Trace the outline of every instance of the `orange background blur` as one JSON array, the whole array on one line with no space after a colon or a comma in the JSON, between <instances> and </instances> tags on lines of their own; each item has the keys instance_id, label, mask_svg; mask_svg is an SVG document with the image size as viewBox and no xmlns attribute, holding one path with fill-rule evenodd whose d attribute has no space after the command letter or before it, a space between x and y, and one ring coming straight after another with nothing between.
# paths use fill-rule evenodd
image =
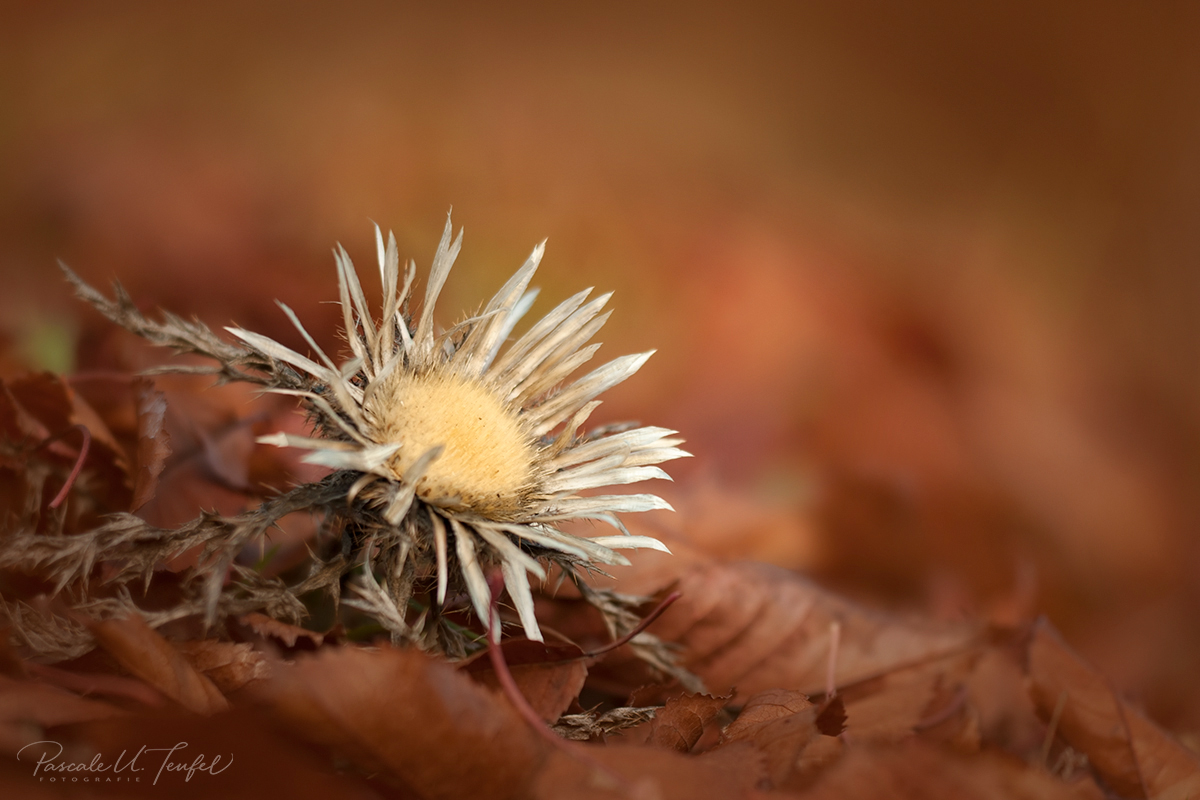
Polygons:
<instances>
[{"instance_id":1,"label":"orange background blur","mask_svg":"<svg viewBox=\"0 0 1200 800\"><path fill-rule=\"evenodd\" d=\"M949 2L674 5L610 2L589 11L570 5L438 4L435 11L392 3L6 4L0 10L0 319L6 365L69 368L79 333L97 325L71 298L54 265L61 257L92 282L119 277L137 299L223 325L231 319L299 346L271 299L287 301L328 342L335 330L333 243L342 241L363 269L373 258L370 220L397 231L401 252L426 268L450 205L466 243L441 309L474 308L547 236L539 311L586 284L617 291L602 356L658 347L644 372L610 395L604 413L680 428L698 458L674 468L676 519L660 518L724 557L762 558L812 573L839 592L945 616L1007 613L1026 606L1049 613L1076 645L1169 726L1200 732L1200 292L1200 6L1194 4L968 3Z\"/></svg>"}]
</instances>

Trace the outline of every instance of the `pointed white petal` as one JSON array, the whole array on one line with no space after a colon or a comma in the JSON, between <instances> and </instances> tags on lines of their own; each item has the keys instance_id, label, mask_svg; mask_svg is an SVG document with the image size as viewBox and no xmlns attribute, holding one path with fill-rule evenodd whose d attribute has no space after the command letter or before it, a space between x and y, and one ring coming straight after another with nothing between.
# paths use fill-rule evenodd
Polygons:
<instances>
[{"instance_id":1,"label":"pointed white petal","mask_svg":"<svg viewBox=\"0 0 1200 800\"><path fill-rule=\"evenodd\" d=\"M633 452L649 447L659 447L666 438L672 435L677 431L660 427L640 427L580 443L565 449L550 461L549 465L558 468L579 464L620 452Z\"/></svg>"},{"instance_id":2,"label":"pointed white petal","mask_svg":"<svg viewBox=\"0 0 1200 800\"><path fill-rule=\"evenodd\" d=\"M508 349L496 359L489 374L498 381L513 366L521 363L530 350L534 348L540 341L573 314L585 300L593 289L589 288L577 293L561 303L535 324Z\"/></svg>"},{"instance_id":3,"label":"pointed white petal","mask_svg":"<svg viewBox=\"0 0 1200 800\"><path fill-rule=\"evenodd\" d=\"M433 260L427 285L425 299L414 340L419 356L427 357L434 351L433 316L437 299L461 248L462 240L462 231L451 243L451 237L453 232L451 219L448 213L445 229Z\"/></svg>"},{"instance_id":4,"label":"pointed white petal","mask_svg":"<svg viewBox=\"0 0 1200 800\"><path fill-rule=\"evenodd\" d=\"M505 559L501 565L504 582L516 609L527 638L541 642L543 638L537 623L531 591L526 572L523 568L515 563Z\"/></svg>"},{"instance_id":5,"label":"pointed white petal","mask_svg":"<svg viewBox=\"0 0 1200 800\"><path fill-rule=\"evenodd\" d=\"M636 466L600 471L579 475L563 474L547 481L544 486L545 491L552 493L565 492L573 492L610 485L622 485L654 479L671 480L670 476L663 470L655 466Z\"/></svg>"},{"instance_id":6,"label":"pointed white petal","mask_svg":"<svg viewBox=\"0 0 1200 800\"><path fill-rule=\"evenodd\" d=\"M473 537L469 530L451 516L450 521L454 535L456 550L462 575L466 584L468 593L478 619L483 623L486 629L491 630L492 617L490 613L491 595L486 578L478 561L477 547Z\"/></svg>"},{"instance_id":7,"label":"pointed white petal","mask_svg":"<svg viewBox=\"0 0 1200 800\"><path fill-rule=\"evenodd\" d=\"M545 362L540 369L529 376L524 382L509 393L507 400L515 406L523 406L561 383L584 364L591 360L600 347L600 342L577 350L565 358L560 359L552 357Z\"/></svg>"},{"instance_id":8,"label":"pointed white petal","mask_svg":"<svg viewBox=\"0 0 1200 800\"><path fill-rule=\"evenodd\" d=\"M544 569L535 559L525 553L503 533L492 529L485 525L472 526L472 530L488 544L501 554L504 559L519 564L526 570L533 573L544 580L546 576Z\"/></svg>"},{"instance_id":9,"label":"pointed white petal","mask_svg":"<svg viewBox=\"0 0 1200 800\"><path fill-rule=\"evenodd\" d=\"M331 382L335 373L285 346L263 335L235 327L225 327L226 330L266 355L299 368L321 381Z\"/></svg>"},{"instance_id":10,"label":"pointed white petal","mask_svg":"<svg viewBox=\"0 0 1200 800\"><path fill-rule=\"evenodd\" d=\"M434 535L437 570L437 602L439 607L444 605L447 589L448 578L447 555L447 539L446 526L439 514L431 512L430 516Z\"/></svg>"},{"instance_id":11,"label":"pointed white petal","mask_svg":"<svg viewBox=\"0 0 1200 800\"><path fill-rule=\"evenodd\" d=\"M352 444L328 439L303 437L283 432L256 437L256 442L262 444L273 445L277 447L290 447L314 450L315 449L348 452L360 452L361 448Z\"/></svg>"},{"instance_id":12,"label":"pointed white petal","mask_svg":"<svg viewBox=\"0 0 1200 800\"><path fill-rule=\"evenodd\" d=\"M489 302L480 316L493 315L484 322L476 324L464 342L457 355L457 367L462 374L471 375L479 374L513 326L507 320L521 300L529 283L541 260L544 250L544 241L535 248L525 263L505 284Z\"/></svg>"},{"instance_id":13,"label":"pointed white petal","mask_svg":"<svg viewBox=\"0 0 1200 800\"><path fill-rule=\"evenodd\" d=\"M664 500L652 494L633 494L629 495L609 495L555 500L550 503L550 515L579 515L596 512L616 512L634 513L655 510L675 510Z\"/></svg>"},{"instance_id":14,"label":"pointed white petal","mask_svg":"<svg viewBox=\"0 0 1200 800\"><path fill-rule=\"evenodd\" d=\"M343 313L343 321L346 337L356 357L362 362L363 368L368 377L374 375L374 365L369 356L369 347L364 345L364 337L368 343L373 340L374 335L373 324L368 315L366 304L356 277L351 278L347 273L353 274L354 269L348 258L344 263L341 255L336 248L334 252L338 275L339 297ZM361 335L357 332L360 323L364 332Z\"/></svg>"},{"instance_id":15,"label":"pointed white petal","mask_svg":"<svg viewBox=\"0 0 1200 800\"><path fill-rule=\"evenodd\" d=\"M627 566L631 563L623 556L611 548L596 543L589 539L570 535L549 526L542 526L540 530L543 535L559 544L583 551L586 557L590 560L605 564Z\"/></svg>"},{"instance_id":16,"label":"pointed white petal","mask_svg":"<svg viewBox=\"0 0 1200 800\"><path fill-rule=\"evenodd\" d=\"M543 363L549 361L551 366L590 339L610 316L611 312L607 312L596 318L602 307L613 296L611 292L597 298L578 309L568 318L549 332L534 346L499 377L501 386L514 388L542 367Z\"/></svg>"},{"instance_id":17,"label":"pointed white petal","mask_svg":"<svg viewBox=\"0 0 1200 800\"><path fill-rule=\"evenodd\" d=\"M544 435L566 419L580 406L628 378L638 370L655 351L625 356L601 366L541 405L529 411L528 415L536 436Z\"/></svg>"},{"instance_id":18,"label":"pointed white petal","mask_svg":"<svg viewBox=\"0 0 1200 800\"><path fill-rule=\"evenodd\" d=\"M490 351L485 353L479 369L481 375L485 373L491 366L504 343L512 333L516 325L528 312L539 294L539 290L535 288L527 291L513 307L506 317L503 323L495 333L493 342Z\"/></svg>"},{"instance_id":19,"label":"pointed white petal","mask_svg":"<svg viewBox=\"0 0 1200 800\"><path fill-rule=\"evenodd\" d=\"M566 540L549 536L543 532L545 528L536 528L526 525L506 524L499 527L519 537L538 545L582 558L586 559L589 553L581 547L571 544ZM576 537L567 537L568 540Z\"/></svg>"},{"instance_id":20,"label":"pointed white petal","mask_svg":"<svg viewBox=\"0 0 1200 800\"><path fill-rule=\"evenodd\" d=\"M628 536L615 536L595 537L590 539L593 543L616 549L651 549L670 554L670 550L660 541L651 537L630 535Z\"/></svg>"},{"instance_id":21,"label":"pointed white petal","mask_svg":"<svg viewBox=\"0 0 1200 800\"><path fill-rule=\"evenodd\" d=\"M305 463L315 464L337 469L344 469L379 474L387 476L392 474L383 467L401 447L397 443L367 447L352 451L344 451L329 449L315 449L301 459Z\"/></svg>"}]
</instances>

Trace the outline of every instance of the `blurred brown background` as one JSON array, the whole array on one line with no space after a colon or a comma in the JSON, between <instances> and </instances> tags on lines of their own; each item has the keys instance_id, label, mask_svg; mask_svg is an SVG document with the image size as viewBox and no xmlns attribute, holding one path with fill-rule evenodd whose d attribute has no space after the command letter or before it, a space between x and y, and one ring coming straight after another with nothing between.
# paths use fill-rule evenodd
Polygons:
<instances>
[{"instance_id":1,"label":"blurred brown background","mask_svg":"<svg viewBox=\"0 0 1200 800\"><path fill-rule=\"evenodd\" d=\"M611 395L605 413L680 428L698 458L675 469L677 516L646 523L676 527L720 556L761 558L810 572L837 589L882 605L950 616L1044 611L1126 691L1175 729L1200 732L1200 543L1200 40L1200 7L1189 3L859 3L570 6L247 3L88 5L7 3L0 12L0 322L5 368L70 368L94 319L80 312L53 265L61 257L93 282L119 276L138 299L223 324L231 319L298 344L271 300L286 300L329 342L335 328L333 243L341 240L363 268L373 256L370 220L395 229L404 255L427 267L449 206L467 241L442 309L475 307L546 236L540 310L585 284L618 291L602 355L659 347L645 372Z\"/></svg>"}]
</instances>

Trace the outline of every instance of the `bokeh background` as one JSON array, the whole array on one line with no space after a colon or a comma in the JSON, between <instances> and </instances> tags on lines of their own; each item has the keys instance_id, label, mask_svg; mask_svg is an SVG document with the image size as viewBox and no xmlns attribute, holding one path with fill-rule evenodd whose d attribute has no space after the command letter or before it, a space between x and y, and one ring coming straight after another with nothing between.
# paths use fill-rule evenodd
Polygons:
<instances>
[{"instance_id":1,"label":"bokeh background","mask_svg":"<svg viewBox=\"0 0 1200 800\"><path fill-rule=\"evenodd\" d=\"M1200 730L1200 191L1200 6L1188 3L922 3L542 4L242 2L0 5L0 329L4 372L84 364L99 324L72 300L54 264L61 257L92 282L118 277L139 300L222 324L232 320L301 345L271 300L285 300L328 342L336 331L332 245L340 240L363 267L373 256L371 220L396 231L402 254L428 265L448 207L467 233L443 308L473 308L547 236L539 311L586 284L617 291L602 356L658 347L645 371L610 396L603 414L680 428L698 458L679 466L669 494L680 513L644 523L673 528L721 557L763 559L807 572L837 590L883 607L951 617L1045 613L1128 694L1186 737Z\"/></svg>"}]
</instances>

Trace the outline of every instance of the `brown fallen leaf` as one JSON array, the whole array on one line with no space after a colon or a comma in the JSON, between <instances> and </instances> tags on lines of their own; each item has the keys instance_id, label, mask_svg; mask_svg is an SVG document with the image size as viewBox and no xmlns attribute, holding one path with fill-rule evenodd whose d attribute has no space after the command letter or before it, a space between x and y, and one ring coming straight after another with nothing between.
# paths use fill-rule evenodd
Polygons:
<instances>
[{"instance_id":1,"label":"brown fallen leaf","mask_svg":"<svg viewBox=\"0 0 1200 800\"><path fill-rule=\"evenodd\" d=\"M124 460L125 455L121 446L101 418L79 394L72 389L63 377L49 373L38 373L15 378L8 383L16 400L52 432L76 424L84 425L89 429L94 443L102 449L107 450L115 459Z\"/></svg>"},{"instance_id":2,"label":"brown fallen leaf","mask_svg":"<svg viewBox=\"0 0 1200 800\"><path fill-rule=\"evenodd\" d=\"M74 429L79 426L86 430L89 443L82 468L94 482L85 492L74 492L77 501L83 499L82 508L91 514L126 510L130 494L128 476L129 465L125 452L101 417L62 377L47 372L17 377L0 383L0 437L23 452L22 460L32 454L57 461L64 469L73 468L83 449L83 432ZM79 507L63 521L68 531L78 525ZM48 503L55 495L48 492L42 499ZM63 482L55 481L54 492L61 488Z\"/></svg>"},{"instance_id":3,"label":"brown fallen leaf","mask_svg":"<svg viewBox=\"0 0 1200 800\"><path fill-rule=\"evenodd\" d=\"M258 612L252 612L238 617L238 622L259 637L281 644L284 648L311 651L320 647L325 642L325 635L294 625L277 620Z\"/></svg>"},{"instance_id":4,"label":"brown fallen leaf","mask_svg":"<svg viewBox=\"0 0 1200 800\"><path fill-rule=\"evenodd\" d=\"M139 616L134 615L124 619L89 622L88 626L97 642L126 669L190 711L205 715L228 709L228 702L210 679L197 672L179 650L155 631Z\"/></svg>"},{"instance_id":5,"label":"brown fallen leaf","mask_svg":"<svg viewBox=\"0 0 1200 800\"><path fill-rule=\"evenodd\" d=\"M901 667L845 687L840 694L846 709L846 734L855 742L878 741L895 741L911 735L916 731L941 725L956 719L966 707L965 683L979 655L979 649L970 649Z\"/></svg>"},{"instance_id":6,"label":"brown fallen leaf","mask_svg":"<svg viewBox=\"0 0 1200 800\"><path fill-rule=\"evenodd\" d=\"M269 664L263 654L254 650L252 644L226 642L214 640L196 640L178 643L177 649L197 671L211 680L222 693L227 694L242 688L251 682L264 679L269 673Z\"/></svg>"},{"instance_id":7,"label":"brown fallen leaf","mask_svg":"<svg viewBox=\"0 0 1200 800\"><path fill-rule=\"evenodd\" d=\"M165 394L155 388L153 382L141 377L135 383L137 426L136 472L130 510L135 511L140 508L154 496L160 476L172 451L169 433L164 426L167 404Z\"/></svg>"},{"instance_id":8,"label":"brown fallen leaf","mask_svg":"<svg viewBox=\"0 0 1200 800\"><path fill-rule=\"evenodd\" d=\"M39 681L23 681L0 675L0 751L7 755L15 755L22 747L42 739L47 728L122 715L126 712L106 702L82 698L75 694Z\"/></svg>"},{"instance_id":9,"label":"brown fallen leaf","mask_svg":"<svg viewBox=\"0 0 1200 800\"><path fill-rule=\"evenodd\" d=\"M605 747L591 747L588 752L623 780L622 784L563 753L555 751L538 776L530 794L539 800L596 800L638 798L661 800L727 800L755 796L754 790L762 778L761 766L752 748L735 745L691 757L668 749L626 745L614 745Z\"/></svg>"},{"instance_id":10,"label":"brown fallen leaf","mask_svg":"<svg viewBox=\"0 0 1200 800\"><path fill-rule=\"evenodd\" d=\"M842 758L825 772L803 796L811 800L858 800L863 797L884 800L927 800L931 798L952 798L960 800L1100 800L1105 796L1093 781L1086 779L1067 784L1014 758L993 753L983 753L971 756L955 755L916 739L903 744L884 747L847 748Z\"/></svg>"},{"instance_id":11,"label":"brown fallen leaf","mask_svg":"<svg viewBox=\"0 0 1200 800\"><path fill-rule=\"evenodd\" d=\"M616 570L622 592L652 594L672 587L683 594L649 630L656 636L684 647L683 665L700 676L711 691L726 692L735 685L747 695L774 688L795 689L810 695L824 693L832 664L834 684L839 687L864 681L912 665L930 662L977 646L981 634L977 626L908 619L867 610L824 590L797 574L765 564L746 562L727 564L714 562L678 547L675 559L654 553L641 554L633 567Z\"/></svg>"},{"instance_id":12,"label":"brown fallen leaf","mask_svg":"<svg viewBox=\"0 0 1200 800\"><path fill-rule=\"evenodd\" d=\"M383 649L372 651L348 647L323 650L292 665L281 665L254 691L291 732L311 742L326 746L365 769L378 771L416 795L428 798L508 798L526 795L549 747L523 721L508 702L450 666L414 650Z\"/></svg>"},{"instance_id":13,"label":"brown fallen leaf","mask_svg":"<svg viewBox=\"0 0 1200 800\"><path fill-rule=\"evenodd\" d=\"M706 728L732 699L732 694L718 697L702 694L682 694L669 699L646 726L644 742L651 745L684 753L690 752L700 740ZM638 737L632 737L636 742Z\"/></svg>"},{"instance_id":14,"label":"brown fallen leaf","mask_svg":"<svg viewBox=\"0 0 1200 800\"><path fill-rule=\"evenodd\" d=\"M801 693L788 690L767 690L749 699L736 720L724 729L721 747L727 747L732 743L744 742L761 754L768 779L772 787L783 787L798 767L801 756L810 743L821 736L815 723L817 708Z\"/></svg>"},{"instance_id":15,"label":"brown fallen leaf","mask_svg":"<svg viewBox=\"0 0 1200 800\"><path fill-rule=\"evenodd\" d=\"M1054 732L1074 748L1086 754L1091 765L1114 791L1123 796L1141 798L1185 798L1200 795L1200 759L1117 695L1112 685L1068 647L1049 623L1043 619L1035 627L1028 651L1029 688L1040 716L1054 726Z\"/></svg>"},{"instance_id":16,"label":"brown fallen leaf","mask_svg":"<svg viewBox=\"0 0 1200 800\"><path fill-rule=\"evenodd\" d=\"M23 666L28 674L45 682L82 695L103 695L132 701L148 707L160 707L166 704L162 694L139 679L96 672L77 672L42 664L28 663Z\"/></svg>"},{"instance_id":17,"label":"brown fallen leaf","mask_svg":"<svg viewBox=\"0 0 1200 800\"><path fill-rule=\"evenodd\" d=\"M70 796L113 798L146 798L252 800L277 797L291 800L378 799L381 787L371 787L365 778L349 774L315 752L310 745L277 726L264 709L246 707L204 717L178 711L126 717L86 724L73 729L87 744L85 762L98 752L105 763L113 763L122 752L125 765L137 754L136 773L128 767L110 781L94 780L59 788ZM203 767L190 774L186 768L199 760ZM26 779L27 785L37 785L35 780Z\"/></svg>"},{"instance_id":18,"label":"brown fallen leaf","mask_svg":"<svg viewBox=\"0 0 1200 800\"><path fill-rule=\"evenodd\" d=\"M506 663L521 694L542 719L551 724L556 722L578 696L587 678L589 665L594 659L587 658L580 649L572 645L550 645L526 639L504 641L501 647ZM492 667L486 650L459 664L459 668L477 682L494 690L500 690L500 682Z\"/></svg>"}]
</instances>

